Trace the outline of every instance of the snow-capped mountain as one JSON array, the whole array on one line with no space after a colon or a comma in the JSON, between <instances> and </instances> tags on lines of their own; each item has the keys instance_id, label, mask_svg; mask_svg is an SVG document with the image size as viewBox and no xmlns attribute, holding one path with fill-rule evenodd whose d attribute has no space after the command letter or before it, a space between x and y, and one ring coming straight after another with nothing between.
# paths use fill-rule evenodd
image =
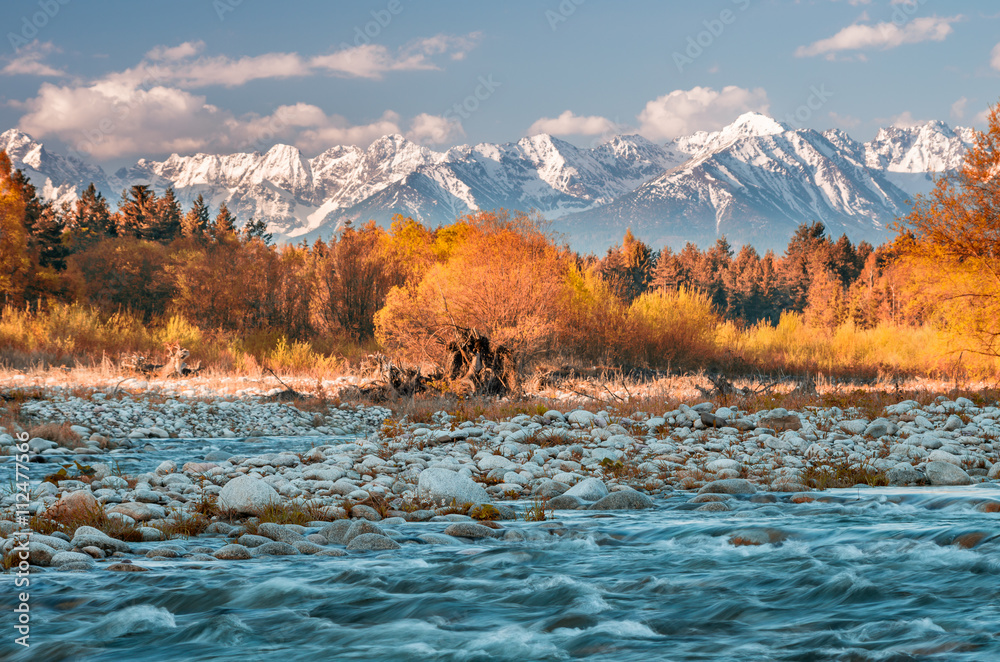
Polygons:
<instances>
[{"instance_id":1,"label":"snow-capped mountain","mask_svg":"<svg viewBox=\"0 0 1000 662\"><path fill-rule=\"evenodd\" d=\"M761 248L782 246L799 222L823 221L835 235L844 232L855 239L882 240L888 224L907 209L909 198L930 188L930 174L958 167L974 136L972 129L954 128L937 121L910 128L885 128L869 143L859 143L842 131L795 130L765 115L747 113L717 132L702 132L660 145L639 136L617 136L599 145L584 149L542 133L513 143L462 145L439 153L397 135L383 136L365 149L337 145L309 159L293 146L276 145L264 153L173 155L162 161L143 160L108 177L100 167L47 152L41 144L15 129L0 134L0 149L7 149L15 167L24 169L46 198L66 201L92 180L113 204L128 185L150 184L158 193L171 185L185 207L201 194L213 208L225 201L239 219L262 218L279 238L295 241L329 236L346 221L387 223L398 212L432 224L447 223L469 210L501 208L539 211L578 249L599 251L619 239L627 226L656 247L690 240L705 244L723 233L735 244L750 242Z\"/></svg>"},{"instance_id":2,"label":"snow-capped mountain","mask_svg":"<svg viewBox=\"0 0 1000 662\"><path fill-rule=\"evenodd\" d=\"M100 190L108 190L109 186L103 169L98 166L86 163L73 157L66 157L48 152L41 144L22 132L13 129L0 133L0 151L5 151L11 160L13 167L22 171L36 188L42 198L59 204L76 201L79 191L85 189L92 181Z\"/></svg>"},{"instance_id":3,"label":"snow-capped mountain","mask_svg":"<svg viewBox=\"0 0 1000 662\"><path fill-rule=\"evenodd\" d=\"M822 134L810 129L795 130L764 116L750 112L718 132L694 136L681 142L694 154L690 160L662 174L605 206L561 219L557 228L567 233L585 232L591 243L600 243L624 232L627 227L654 245L678 246L689 240L705 245L723 234L734 244L750 243L760 248L781 248L799 223L821 220L835 237L845 233L854 240L880 241L886 237L887 225L907 208L910 195L886 178L886 169L868 166L864 158L868 150L841 132Z\"/></svg>"}]
</instances>

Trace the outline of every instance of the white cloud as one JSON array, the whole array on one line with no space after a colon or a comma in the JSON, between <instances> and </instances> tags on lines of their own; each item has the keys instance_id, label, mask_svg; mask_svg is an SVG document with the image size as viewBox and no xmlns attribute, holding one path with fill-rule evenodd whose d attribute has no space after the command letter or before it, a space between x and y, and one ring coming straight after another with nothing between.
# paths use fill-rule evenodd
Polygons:
<instances>
[{"instance_id":1,"label":"white cloud","mask_svg":"<svg viewBox=\"0 0 1000 662\"><path fill-rule=\"evenodd\" d=\"M884 22L873 25L857 23L847 26L831 37L817 41L807 46L800 46L794 54L798 57L806 57L820 55L835 56L837 52L865 50L887 50L906 44L920 43L926 41L943 41L953 30L951 24L963 19L961 15L950 17L941 17L935 16L915 18L902 25L891 22Z\"/></svg>"},{"instance_id":2,"label":"white cloud","mask_svg":"<svg viewBox=\"0 0 1000 662\"><path fill-rule=\"evenodd\" d=\"M209 104L204 96L175 88L161 86L139 89L105 81L86 87L60 86L44 83L38 96L22 105L27 112L20 120L19 129L37 137L54 136L64 141L79 155L102 160L137 155L149 156L170 153L253 151L265 151L276 143L293 144L308 153L317 153L335 145L346 144L365 146L383 135L404 133L400 115L388 110L379 119L355 125L340 115L327 115L320 107L303 103L281 106L269 115L248 114L239 116ZM412 120L406 137L423 144L442 144L464 134L460 122L422 113Z\"/></svg>"},{"instance_id":3,"label":"white cloud","mask_svg":"<svg viewBox=\"0 0 1000 662\"><path fill-rule=\"evenodd\" d=\"M146 58L155 61L173 61L186 59L198 54L204 49L205 43L201 40L193 42L184 42L175 47L157 46L152 49L146 54Z\"/></svg>"},{"instance_id":4,"label":"white cloud","mask_svg":"<svg viewBox=\"0 0 1000 662\"><path fill-rule=\"evenodd\" d=\"M414 118L406 135L407 138L424 145L442 145L451 143L465 135L462 125L456 118L449 118L422 113Z\"/></svg>"},{"instance_id":5,"label":"white cloud","mask_svg":"<svg viewBox=\"0 0 1000 662\"><path fill-rule=\"evenodd\" d=\"M51 77L66 76L65 72L57 69L41 61L49 54L55 52L61 52L50 42L40 42L36 40L22 48L13 56L6 58L6 65L0 70L0 74L7 75L29 75Z\"/></svg>"},{"instance_id":6,"label":"white cloud","mask_svg":"<svg viewBox=\"0 0 1000 662\"><path fill-rule=\"evenodd\" d=\"M339 115L323 116L321 121L299 134L293 141L296 146L309 153L316 153L333 146L344 144L366 146L378 138L388 134L402 134L399 115L392 111L386 111L379 119L366 124L354 125Z\"/></svg>"},{"instance_id":7,"label":"white cloud","mask_svg":"<svg viewBox=\"0 0 1000 662\"><path fill-rule=\"evenodd\" d=\"M909 128L922 125L927 121L915 119L910 111L905 111L902 113L893 117L892 118L892 126L899 128Z\"/></svg>"},{"instance_id":8,"label":"white cloud","mask_svg":"<svg viewBox=\"0 0 1000 662\"><path fill-rule=\"evenodd\" d=\"M319 107L304 103L282 106L269 115L248 114L238 115L210 104L205 96L193 93L189 89L220 85L232 88L256 79L293 77L321 73L379 79L385 72L438 68L432 58L445 56L460 60L479 41L479 32L460 37L442 35L415 41L394 52L378 46L352 47L332 56L319 56L308 60L295 53L270 53L239 58L201 56L204 42L186 42L173 47L158 46L150 50L137 66L87 82L76 81L62 85L44 83L34 98L16 103L24 112L18 127L39 138L53 136L61 139L77 152L100 160L132 155L251 149L265 150L276 142L285 142L309 151L319 151L336 144L367 145L379 136L404 132L399 115L389 110L371 122L355 124L338 115L328 115ZM459 121L421 113L410 122L407 135L424 144L442 144L465 134ZM37 61L54 47L36 43L33 50L24 52L18 59L33 58Z\"/></svg>"},{"instance_id":9,"label":"white cloud","mask_svg":"<svg viewBox=\"0 0 1000 662\"><path fill-rule=\"evenodd\" d=\"M440 68L431 58L437 55L446 55L453 60L462 60L481 38L481 33L474 32L464 36L440 35L411 42L394 52L382 45L369 44L343 49L328 55L316 56L310 59L309 66L336 75L377 79L382 77L386 72L412 70L436 70Z\"/></svg>"},{"instance_id":10,"label":"white cloud","mask_svg":"<svg viewBox=\"0 0 1000 662\"><path fill-rule=\"evenodd\" d=\"M990 64L993 69L1000 70L1000 42L991 50L991 57Z\"/></svg>"},{"instance_id":11,"label":"white cloud","mask_svg":"<svg viewBox=\"0 0 1000 662\"><path fill-rule=\"evenodd\" d=\"M446 56L454 60L462 59L479 41L481 33L475 32L464 36L440 35L413 41L394 51L381 45L369 44L345 48L331 54L304 57L296 53L269 53L238 58L200 55L206 45L202 41L185 42L173 47L157 46L148 51L143 61L134 67L110 74L105 78L137 85L150 84L169 84L186 89L214 86L237 87L254 80L299 77L322 73L345 77L379 79L388 72L401 71L440 70L440 66L435 61L435 56Z\"/></svg>"},{"instance_id":12,"label":"white cloud","mask_svg":"<svg viewBox=\"0 0 1000 662\"><path fill-rule=\"evenodd\" d=\"M677 90L648 102L638 117L640 124L639 133L653 140L667 140L705 130L710 131L722 128L743 113L753 111L767 114L770 107L766 92L762 88L748 89L728 85L719 91L705 87L696 87L689 90Z\"/></svg>"},{"instance_id":13,"label":"white cloud","mask_svg":"<svg viewBox=\"0 0 1000 662\"><path fill-rule=\"evenodd\" d=\"M142 89L106 82L83 87L59 86L47 83L42 85L37 96L24 103L27 111L18 124L21 129L37 137L57 136L79 152L101 159L142 152L159 153L175 151L182 152L201 149L207 145L213 132L220 124L218 111L206 104L204 98L178 89L159 86Z\"/></svg>"},{"instance_id":14,"label":"white cloud","mask_svg":"<svg viewBox=\"0 0 1000 662\"><path fill-rule=\"evenodd\" d=\"M555 118L541 118L533 123L528 130L529 135L544 133L555 135L584 135L588 136L599 135L615 131L615 123L608 119L600 116L577 116L571 110L566 110Z\"/></svg>"},{"instance_id":15,"label":"white cloud","mask_svg":"<svg viewBox=\"0 0 1000 662\"><path fill-rule=\"evenodd\" d=\"M968 98L963 96L951 105L950 115L953 120L960 120L964 118L968 102Z\"/></svg>"}]
</instances>

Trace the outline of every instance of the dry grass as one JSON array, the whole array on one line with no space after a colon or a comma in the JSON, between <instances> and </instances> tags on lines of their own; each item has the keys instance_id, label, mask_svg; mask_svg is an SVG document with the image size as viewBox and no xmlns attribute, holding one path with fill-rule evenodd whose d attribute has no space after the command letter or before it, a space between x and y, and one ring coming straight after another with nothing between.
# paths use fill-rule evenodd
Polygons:
<instances>
[{"instance_id":1,"label":"dry grass","mask_svg":"<svg viewBox=\"0 0 1000 662\"><path fill-rule=\"evenodd\" d=\"M76 448L84 446L83 441L79 434L73 431L70 423L46 423L29 428L27 431L31 438L37 437L54 442L65 448Z\"/></svg>"},{"instance_id":2,"label":"dry grass","mask_svg":"<svg viewBox=\"0 0 1000 662\"><path fill-rule=\"evenodd\" d=\"M293 503L272 503L261 510L258 514L259 523L273 522L279 524L292 524L304 526L312 521L331 521L331 517L324 505L317 502L310 501L301 505Z\"/></svg>"},{"instance_id":3,"label":"dry grass","mask_svg":"<svg viewBox=\"0 0 1000 662\"><path fill-rule=\"evenodd\" d=\"M535 499L532 504L525 512L523 516L524 521L529 522L535 522L544 521L547 519L554 518L554 511L546 508L547 504L547 499Z\"/></svg>"},{"instance_id":4,"label":"dry grass","mask_svg":"<svg viewBox=\"0 0 1000 662\"><path fill-rule=\"evenodd\" d=\"M43 311L29 311L8 306L0 310L0 365L22 371L57 366L73 368L86 367L107 371L113 368L121 355L135 352L160 362L165 357L164 344L175 341L191 351L190 361L200 361L206 370L239 375L259 375L264 368L315 379L332 378L343 374L345 362L377 349L372 343L362 344L339 338L319 337L309 340L290 340L280 331L263 330L241 337L216 331L203 330L179 316L169 316L145 325L138 316L125 312L106 315L86 305L52 303Z\"/></svg>"},{"instance_id":5,"label":"dry grass","mask_svg":"<svg viewBox=\"0 0 1000 662\"><path fill-rule=\"evenodd\" d=\"M78 528L84 526L89 526L99 530L114 538L127 542L141 542L143 538L138 526L130 524L119 518L109 518L102 508L97 508L81 513L77 511L56 515L52 517L36 516L32 517L30 524L31 529L40 533L51 533L55 531L60 531L72 537Z\"/></svg>"},{"instance_id":6,"label":"dry grass","mask_svg":"<svg viewBox=\"0 0 1000 662\"><path fill-rule=\"evenodd\" d=\"M881 486L887 486L889 482L885 472L874 468L869 462L852 463L845 459L808 467L804 473L802 481L805 485L821 490L836 488L848 488L860 484L876 487Z\"/></svg>"},{"instance_id":7,"label":"dry grass","mask_svg":"<svg viewBox=\"0 0 1000 662\"><path fill-rule=\"evenodd\" d=\"M162 531L167 538L183 537L186 538L197 536L205 532L211 523L209 519L203 515L197 514L186 515L178 519L171 519L162 524L158 524L154 527Z\"/></svg>"}]
</instances>

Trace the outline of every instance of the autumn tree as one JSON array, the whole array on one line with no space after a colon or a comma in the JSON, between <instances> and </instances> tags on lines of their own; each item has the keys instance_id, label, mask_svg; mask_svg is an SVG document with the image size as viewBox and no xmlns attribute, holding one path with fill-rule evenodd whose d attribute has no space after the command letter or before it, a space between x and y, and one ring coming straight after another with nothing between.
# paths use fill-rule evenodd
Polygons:
<instances>
[{"instance_id":1,"label":"autumn tree","mask_svg":"<svg viewBox=\"0 0 1000 662\"><path fill-rule=\"evenodd\" d=\"M209 229L210 219L210 213L207 205L202 195L200 193L195 199L191 208L184 216L181 225L181 232L184 237L199 239L204 239L207 235Z\"/></svg>"},{"instance_id":2,"label":"autumn tree","mask_svg":"<svg viewBox=\"0 0 1000 662\"><path fill-rule=\"evenodd\" d=\"M151 215L142 231L143 238L162 243L169 243L176 238L181 235L182 217L182 211L172 187L168 187L162 196L155 201Z\"/></svg>"},{"instance_id":3,"label":"autumn tree","mask_svg":"<svg viewBox=\"0 0 1000 662\"><path fill-rule=\"evenodd\" d=\"M19 189L12 180L11 163L5 151L0 151L0 291L3 295L3 303L22 303L24 283L30 264L27 254L28 238L24 222L26 206Z\"/></svg>"},{"instance_id":4,"label":"autumn tree","mask_svg":"<svg viewBox=\"0 0 1000 662\"><path fill-rule=\"evenodd\" d=\"M927 195L917 196L911 213L897 226L897 230L912 240L903 243L903 257L913 268L920 295L931 298L942 322L975 342L971 350L994 355L1000 354L1000 103L989 110L986 131L976 133L973 147L968 151L961 167L954 172L938 179L934 189Z\"/></svg>"},{"instance_id":5,"label":"autumn tree","mask_svg":"<svg viewBox=\"0 0 1000 662\"><path fill-rule=\"evenodd\" d=\"M831 243L826 235L826 229L823 223L815 222L811 224L799 224L788 244L780 266L782 285L786 299L783 303L786 309L802 312L808 303L808 293L812 275L815 271L813 267L816 259L820 259L824 266L828 266Z\"/></svg>"},{"instance_id":6,"label":"autumn tree","mask_svg":"<svg viewBox=\"0 0 1000 662\"><path fill-rule=\"evenodd\" d=\"M142 238L148 230L148 226L155 217L156 196L148 185L135 185L123 191L116 217L117 235Z\"/></svg>"},{"instance_id":7,"label":"autumn tree","mask_svg":"<svg viewBox=\"0 0 1000 662\"><path fill-rule=\"evenodd\" d=\"M92 182L75 202L66 219L68 242L71 250L82 250L105 238L115 236L116 230L107 202Z\"/></svg>"},{"instance_id":8,"label":"autumn tree","mask_svg":"<svg viewBox=\"0 0 1000 662\"><path fill-rule=\"evenodd\" d=\"M356 339L365 340L375 336L375 314L383 305L390 290L403 282L403 272L391 258L387 248L387 235L372 222L358 230L349 224L314 256L315 308L324 328L329 331L341 331Z\"/></svg>"},{"instance_id":9,"label":"autumn tree","mask_svg":"<svg viewBox=\"0 0 1000 662\"><path fill-rule=\"evenodd\" d=\"M523 362L553 347L566 290L566 275L571 261L540 228L538 219L524 215L499 212L476 212L459 220L458 238L451 246L446 259L431 266L418 283L412 283L390 290L385 306L376 317L376 337L388 348L408 351L416 359L439 359L447 342L454 339L457 328L477 331L512 350L516 362Z\"/></svg>"},{"instance_id":10,"label":"autumn tree","mask_svg":"<svg viewBox=\"0 0 1000 662\"><path fill-rule=\"evenodd\" d=\"M216 242L220 242L231 241L237 237L236 220L224 201L220 206L218 213L211 227L211 234Z\"/></svg>"},{"instance_id":11,"label":"autumn tree","mask_svg":"<svg viewBox=\"0 0 1000 662\"><path fill-rule=\"evenodd\" d=\"M601 264L600 271L624 301L630 303L647 289L652 279L653 271L652 253L648 245L636 238L628 228L620 247L616 246L610 249Z\"/></svg>"}]
</instances>

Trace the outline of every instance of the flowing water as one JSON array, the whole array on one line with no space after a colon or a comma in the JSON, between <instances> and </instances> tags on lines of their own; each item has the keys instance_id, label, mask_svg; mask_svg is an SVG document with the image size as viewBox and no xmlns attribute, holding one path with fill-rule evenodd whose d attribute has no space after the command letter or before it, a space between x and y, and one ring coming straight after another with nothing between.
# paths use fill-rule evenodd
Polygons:
<instances>
[{"instance_id":1,"label":"flowing water","mask_svg":"<svg viewBox=\"0 0 1000 662\"><path fill-rule=\"evenodd\" d=\"M732 512L695 512L688 493L658 500L654 510L613 513L560 511L555 522L504 524L536 535L523 542L491 541L440 545L419 544L417 534L442 531L447 523L409 523L390 528L411 541L397 551L332 557L267 557L244 561L136 560L151 571L134 573L44 571L32 577L32 649L18 651L9 632L0 643L0 659L23 660L489 660L949 660L1000 660L1000 514L984 512L983 502L1000 502L1000 489L988 487L839 490L811 494L818 500L796 505L780 494L773 503L740 498L729 501ZM5 575L0 608L10 615L14 589ZM224 538L203 538L184 544L220 547Z\"/></svg>"}]
</instances>

